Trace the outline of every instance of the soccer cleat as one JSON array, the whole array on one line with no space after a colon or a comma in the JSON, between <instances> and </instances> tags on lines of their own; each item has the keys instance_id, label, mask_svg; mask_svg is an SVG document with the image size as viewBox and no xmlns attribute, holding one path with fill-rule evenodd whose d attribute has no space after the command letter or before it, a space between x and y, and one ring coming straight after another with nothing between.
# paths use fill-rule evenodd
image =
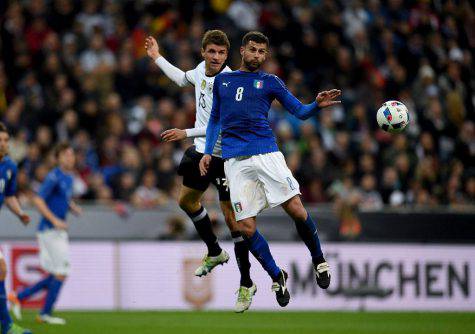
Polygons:
<instances>
[{"instance_id":1,"label":"soccer cleat","mask_svg":"<svg viewBox=\"0 0 475 334\"><path fill-rule=\"evenodd\" d=\"M10 328L6 333L7 334L32 334L31 330L27 329L25 329L13 323Z\"/></svg>"},{"instance_id":2,"label":"soccer cleat","mask_svg":"<svg viewBox=\"0 0 475 334\"><path fill-rule=\"evenodd\" d=\"M212 257L207 256L207 255L203 258L202 263L195 271L195 276L205 276L212 271L212 269L218 265L226 263L229 261L229 254L224 250L222 250L222 251L218 256Z\"/></svg>"},{"instance_id":3,"label":"soccer cleat","mask_svg":"<svg viewBox=\"0 0 475 334\"><path fill-rule=\"evenodd\" d=\"M253 296L256 294L257 290L257 286L254 284L249 288L242 286L241 285L237 292L238 296L237 301L235 305L235 312L237 313L241 313L249 309L250 306L252 302Z\"/></svg>"},{"instance_id":4,"label":"soccer cleat","mask_svg":"<svg viewBox=\"0 0 475 334\"><path fill-rule=\"evenodd\" d=\"M330 266L327 262L323 262L315 266L314 264L314 268L316 276L316 280L319 287L323 289L327 289L329 287L331 278L330 270Z\"/></svg>"},{"instance_id":5,"label":"soccer cleat","mask_svg":"<svg viewBox=\"0 0 475 334\"><path fill-rule=\"evenodd\" d=\"M286 282L288 278L288 274L283 270L281 270L281 272L277 281L272 284L271 290L275 292L276 293L276 297L278 304L282 307L284 307L289 303L290 299L290 294L287 287Z\"/></svg>"},{"instance_id":6,"label":"soccer cleat","mask_svg":"<svg viewBox=\"0 0 475 334\"><path fill-rule=\"evenodd\" d=\"M39 323L43 323L55 325L64 325L66 324L66 320L58 317L54 317L46 314L41 314L43 315L37 315L36 320Z\"/></svg>"},{"instance_id":7,"label":"soccer cleat","mask_svg":"<svg viewBox=\"0 0 475 334\"><path fill-rule=\"evenodd\" d=\"M8 300L10 303L12 312L17 320L22 320L21 305L16 293L14 292L10 292L8 295Z\"/></svg>"}]
</instances>

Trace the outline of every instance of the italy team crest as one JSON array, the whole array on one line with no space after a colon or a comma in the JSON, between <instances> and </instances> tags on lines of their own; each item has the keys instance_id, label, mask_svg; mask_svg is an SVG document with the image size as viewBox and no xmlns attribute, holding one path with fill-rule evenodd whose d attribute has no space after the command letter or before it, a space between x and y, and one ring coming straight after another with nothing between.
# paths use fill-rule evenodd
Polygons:
<instances>
[{"instance_id":1,"label":"italy team crest","mask_svg":"<svg viewBox=\"0 0 475 334\"><path fill-rule=\"evenodd\" d=\"M263 87L263 81L261 80L254 80L254 87L257 89L262 89Z\"/></svg>"},{"instance_id":2,"label":"italy team crest","mask_svg":"<svg viewBox=\"0 0 475 334\"><path fill-rule=\"evenodd\" d=\"M236 202L232 203L234 204L234 210L236 213L240 213L242 211L242 207L241 202Z\"/></svg>"}]
</instances>

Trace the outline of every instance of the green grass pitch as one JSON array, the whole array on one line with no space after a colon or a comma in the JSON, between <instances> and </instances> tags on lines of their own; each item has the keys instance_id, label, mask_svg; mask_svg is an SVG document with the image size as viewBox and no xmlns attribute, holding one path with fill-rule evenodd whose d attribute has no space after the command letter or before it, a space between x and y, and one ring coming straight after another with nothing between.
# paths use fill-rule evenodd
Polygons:
<instances>
[{"instance_id":1,"label":"green grass pitch","mask_svg":"<svg viewBox=\"0 0 475 334\"><path fill-rule=\"evenodd\" d=\"M413 312L409 313L381 312L254 312L253 311L242 314L235 314L231 312L125 312L58 312L57 315L66 318L69 323L65 326L57 326L37 324L34 320L35 313L31 312L24 313L24 320L18 323L32 330L34 334L116 334L129 333L152 334L162 333L171 334L285 334L293 333L300 334L341 334L394 334L398 333L409 334L440 334L444 333L463 334L475 334L475 313L427 313Z\"/></svg>"}]
</instances>

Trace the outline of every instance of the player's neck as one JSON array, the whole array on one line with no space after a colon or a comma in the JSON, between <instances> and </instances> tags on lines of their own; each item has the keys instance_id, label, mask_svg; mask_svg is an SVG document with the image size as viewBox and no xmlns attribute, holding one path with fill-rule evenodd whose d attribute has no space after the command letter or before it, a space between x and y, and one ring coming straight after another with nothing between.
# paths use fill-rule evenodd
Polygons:
<instances>
[{"instance_id":1,"label":"player's neck","mask_svg":"<svg viewBox=\"0 0 475 334\"><path fill-rule=\"evenodd\" d=\"M259 68L258 68L254 70L252 70L247 67L243 64L242 63L239 69L239 71L247 72L251 73L255 73L259 71L261 69Z\"/></svg>"}]
</instances>

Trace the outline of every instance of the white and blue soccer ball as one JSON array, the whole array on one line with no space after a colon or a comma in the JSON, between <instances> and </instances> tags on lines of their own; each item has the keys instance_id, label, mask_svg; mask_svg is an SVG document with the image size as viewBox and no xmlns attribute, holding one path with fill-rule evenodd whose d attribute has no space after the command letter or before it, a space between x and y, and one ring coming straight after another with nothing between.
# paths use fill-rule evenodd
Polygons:
<instances>
[{"instance_id":1,"label":"white and blue soccer ball","mask_svg":"<svg viewBox=\"0 0 475 334\"><path fill-rule=\"evenodd\" d=\"M376 115L378 126L383 130L390 133L398 133L402 132L406 128L409 123L409 113L407 108L402 102L396 101L386 101L378 110Z\"/></svg>"}]
</instances>

